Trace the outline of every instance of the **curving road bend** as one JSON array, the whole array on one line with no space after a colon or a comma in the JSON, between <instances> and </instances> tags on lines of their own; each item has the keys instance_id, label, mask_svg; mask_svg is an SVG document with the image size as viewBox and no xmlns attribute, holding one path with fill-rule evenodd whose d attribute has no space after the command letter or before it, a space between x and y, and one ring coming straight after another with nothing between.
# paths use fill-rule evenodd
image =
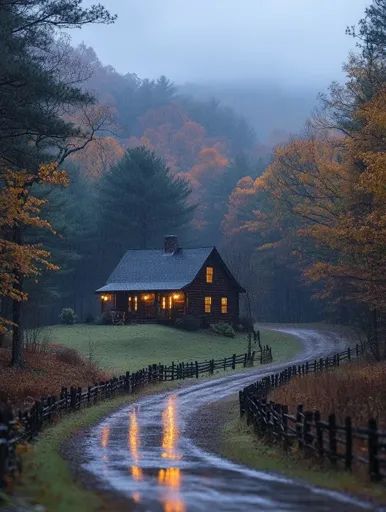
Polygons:
<instances>
[{"instance_id":1,"label":"curving road bend","mask_svg":"<svg viewBox=\"0 0 386 512\"><path fill-rule=\"evenodd\" d=\"M196 384L174 391L143 398L136 403L121 409L91 429L82 449L83 469L98 479L100 490L114 491L127 501L127 510L172 512L205 511L273 511L354 512L362 510L375 510L372 506L342 494L315 488L304 483L274 474L256 471L223 459L200 448L187 433L187 425L192 422L197 411L204 406L230 395L256 379L288 365L312 357L319 357L343 348L348 344L335 334L308 329L283 328L278 330L296 335L303 341L304 349L293 361L282 364L274 364Z\"/></svg>"}]
</instances>

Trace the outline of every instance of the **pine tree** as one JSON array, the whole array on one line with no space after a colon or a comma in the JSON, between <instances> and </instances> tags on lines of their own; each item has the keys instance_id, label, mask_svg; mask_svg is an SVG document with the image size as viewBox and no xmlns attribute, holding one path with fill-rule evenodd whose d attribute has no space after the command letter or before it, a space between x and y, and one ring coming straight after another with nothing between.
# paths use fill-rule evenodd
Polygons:
<instances>
[{"instance_id":1,"label":"pine tree","mask_svg":"<svg viewBox=\"0 0 386 512\"><path fill-rule=\"evenodd\" d=\"M161 239L166 233L177 231L187 224L194 208L187 204L190 192L188 185L182 178L172 176L167 166L154 153L143 147L139 147L127 151L121 161L107 174L101 179L99 189L99 222L102 245L108 253L108 260L113 261L120 257L126 248L150 248L159 245Z\"/></svg>"}]
</instances>

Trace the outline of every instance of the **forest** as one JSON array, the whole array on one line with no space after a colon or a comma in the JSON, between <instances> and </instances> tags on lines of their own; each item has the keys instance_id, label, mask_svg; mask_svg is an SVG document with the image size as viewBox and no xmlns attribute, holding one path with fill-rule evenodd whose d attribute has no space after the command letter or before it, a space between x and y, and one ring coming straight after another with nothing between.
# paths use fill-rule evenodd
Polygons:
<instances>
[{"instance_id":1,"label":"forest","mask_svg":"<svg viewBox=\"0 0 386 512\"><path fill-rule=\"evenodd\" d=\"M155 80L138 77L134 72L122 75L112 67L101 63L93 48L84 45L72 46L63 30L95 23L114 23L114 15L99 5L84 8L76 1L25 0L1 3L0 27L4 44L0 74L0 315L3 328L13 327L14 347L20 343L23 327L57 323L62 307L72 307L81 322L93 322L99 311L94 293L127 249L159 247L165 233L177 234L185 246L219 246L247 293L255 320L269 322L331 321L361 326L374 341L384 325L386 286L386 177L385 132L386 128L385 47L386 2L374 0L357 25L346 30L357 46L344 65L345 83L333 83L327 91L321 91L319 105L302 132L275 146L274 150L261 144L249 123L235 111L215 99L202 101L178 89L165 75Z\"/></svg>"}]
</instances>

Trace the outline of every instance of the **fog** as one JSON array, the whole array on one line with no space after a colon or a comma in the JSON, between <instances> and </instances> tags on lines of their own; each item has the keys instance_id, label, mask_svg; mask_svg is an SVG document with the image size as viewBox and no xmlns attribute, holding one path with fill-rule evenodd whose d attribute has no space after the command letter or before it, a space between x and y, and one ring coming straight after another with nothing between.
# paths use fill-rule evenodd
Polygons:
<instances>
[{"instance_id":1,"label":"fog","mask_svg":"<svg viewBox=\"0 0 386 512\"><path fill-rule=\"evenodd\" d=\"M155 78L163 74L176 82L223 83L253 82L282 84L285 88L309 85L322 88L332 80L341 78L341 66L353 44L352 39L344 34L346 26L357 22L362 15L368 0L203 0L186 1L178 0L104 0L103 4L118 16L116 24L108 26L91 26L72 33L73 43L83 42L94 47L98 55L105 64L112 64L120 73L134 72L143 77Z\"/></svg>"}]
</instances>

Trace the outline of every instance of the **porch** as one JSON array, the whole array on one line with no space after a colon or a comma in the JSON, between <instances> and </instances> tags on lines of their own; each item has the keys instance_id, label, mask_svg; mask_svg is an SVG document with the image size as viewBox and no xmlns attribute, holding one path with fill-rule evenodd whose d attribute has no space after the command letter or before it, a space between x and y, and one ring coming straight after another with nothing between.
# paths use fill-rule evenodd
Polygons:
<instances>
[{"instance_id":1,"label":"porch","mask_svg":"<svg viewBox=\"0 0 386 512\"><path fill-rule=\"evenodd\" d=\"M101 309L101 313L111 313L113 323L121 324L135 322L140 322L163 321L174 320L185 315L187 311L187 297L185 292L181 290L159 292L155 291L147 291L141 292L135 291L104 293L100 295Z\"/></svg>"}]
</instances>

